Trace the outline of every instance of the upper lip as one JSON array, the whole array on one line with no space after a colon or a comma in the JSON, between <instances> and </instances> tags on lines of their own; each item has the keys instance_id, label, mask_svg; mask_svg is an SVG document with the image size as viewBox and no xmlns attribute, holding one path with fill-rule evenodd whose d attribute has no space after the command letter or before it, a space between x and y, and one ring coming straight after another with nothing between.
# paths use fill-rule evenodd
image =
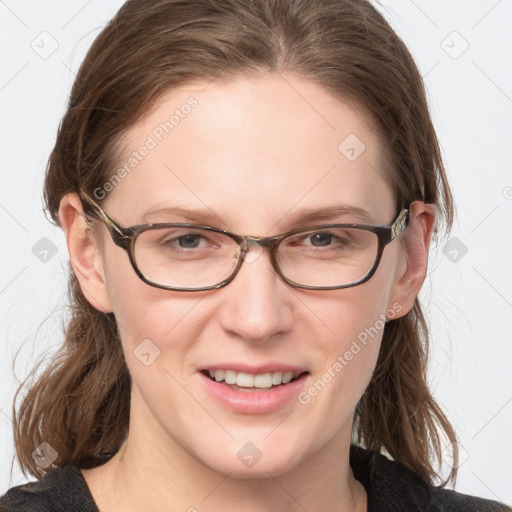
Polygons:
<instances>
[{"instance_id":1,"label":"upper lip","mask_svg":"<svg viewBox=\"0 0 512 512\"><path fill-rule=\"evenodd\" d=\"M257 375L276 372L280 371L285 372L293 372L294 376L297 376L307 371L303 366L292 365L283 363L274 362L258 365L254 365L238 362L229 363L222 363L210 364L201 368L202 371L229 370L233 370L237 372L242 372Z\"/></svg>"}]
</instances>

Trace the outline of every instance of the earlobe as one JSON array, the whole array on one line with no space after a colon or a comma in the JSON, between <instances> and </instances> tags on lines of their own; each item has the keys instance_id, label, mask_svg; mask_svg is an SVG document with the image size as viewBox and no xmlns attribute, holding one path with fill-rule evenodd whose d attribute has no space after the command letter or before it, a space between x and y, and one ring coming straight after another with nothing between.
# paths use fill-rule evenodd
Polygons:
<instances>
[{"instance_id":1,"label":"earlobe","mask_svg":"<svg viewBox=\"0 0 512 512\"><path fill-rule=\"evenodd\" d=\"M398 316L403 316L413 308L417 296L422 286L426 276L429 250L435 218L435 206L431 204L426 204L420 201L414 201L410 207L410 219L408 228L402 235L400 240L403 259L397 270L389 304L399 303L402 307Z\"/></svg>"},{"instance_id":2,"label":"earlobe","mask_svg":"<svg viewBox=\"0 0 512 512\"><path fill-rule=\"evenodd\" d=\"M97 238L85 219L81 201L77 193L68 193L61 199L58 215L60 224L65 233L70 262L84 295L91 305L100 311L107 313L112 312L112 308L106 285L103 263Z\"/></svg>"}]
</instances>

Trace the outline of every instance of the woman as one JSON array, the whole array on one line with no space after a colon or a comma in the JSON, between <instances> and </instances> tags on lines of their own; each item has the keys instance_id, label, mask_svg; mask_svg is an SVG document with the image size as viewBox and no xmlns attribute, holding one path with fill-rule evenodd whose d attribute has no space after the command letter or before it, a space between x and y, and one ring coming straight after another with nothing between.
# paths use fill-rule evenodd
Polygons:
<instances>
[{"instance_id":1,"label":"woman","mask_svg":"<svg viewBox=\"0 0 512 512\"><path fill-rule=\"evenodd\" d=\"M141 2L128 1L93 44L77 76L47 172L44 192L48 211L65 232L70 257L72 312L63 349L37 383L28 389L15 417L15 441L20 466L40 480L11 489L0 501L3 510L71 510L106 511L219 510L234 506L250 511L511 510L504 505L435 486L445 437L455 450L449 481L456 482L456 435L426 386L427 331L417 296L425 278L429 245L436 224L444 218L448 229L452 219L452 202L420 75L407 49L378 12L366 1L202 0Z\"/></svg>"}]
</instances>

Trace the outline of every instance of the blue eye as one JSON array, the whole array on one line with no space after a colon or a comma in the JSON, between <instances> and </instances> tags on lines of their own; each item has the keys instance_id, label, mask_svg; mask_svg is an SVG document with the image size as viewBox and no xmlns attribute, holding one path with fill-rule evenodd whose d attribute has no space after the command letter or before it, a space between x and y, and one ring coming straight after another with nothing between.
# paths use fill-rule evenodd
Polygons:
<instances>
[{"instance_id":1,"label":"blue eye","mask_svg":"<svg viewBox=\"0 0 512 512\"><path fill-rule=\"evenodd\" d=\"M199 246L201 235L193 234L188 234L179 237L175 239L174 243L177 243L180 247L188 249L195 248Z\"/></svg>"},{"instance_id":2,"label":"blue eye","mask_svg":"<svg viewBox=\"0 0 512 512\"><path fill-rule=\"evenodd\" d=\"M329 233L316 233L311 235L310 238L311 244L314 246L327 246L331 244L333 240L333 235Z\"/></svg>"}]
</instances>

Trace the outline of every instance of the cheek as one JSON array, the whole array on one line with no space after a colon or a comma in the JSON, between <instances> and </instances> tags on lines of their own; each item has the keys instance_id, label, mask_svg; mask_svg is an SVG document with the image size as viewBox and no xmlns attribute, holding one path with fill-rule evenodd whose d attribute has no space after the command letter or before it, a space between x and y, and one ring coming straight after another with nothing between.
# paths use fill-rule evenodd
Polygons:
<instances>
[{"instance_id":1,"label":"cheek","mask_svg":"<svg viewBox=\"0 0 512 512\"><path fill-rule=\"evenodd\" d=\"M200 294L184 297L176 297L171 293L164 290L152 289L147 285L142 283L149 291L136 286L138 293L127 294L114 303L114 311L121 333L126 360L129 367L144 358L155 359L158 367L168 368L172 371L186 372L186 354L200 337L201 327L204 323L203 315L198 306L201 300Z\"/></svg>"},{"instance_id":2,"label":"cheek","mask_svg":"<svg viewBox=\"0 0 512 512\"><path fill-rule=\"evenodd\" d=\"M201 330L206 318L199 311L198 302L202 299L196 295L192 298L170 298L164 290L152 289L143 283L149 290L138 288L139 293L116 303L121 329L121 337L126 363L133 382L132 399L133 414L138 418L144 417L149 424L158 431L163 428L170 437L186 438L191 425L204 424L205 418L204 412L190 397L186 390L193 368L191 355L201 336ZM208 424L209 429L216 426Z\"/></svg>"},{"instance_id":3,"label":"cheek","mask_svg":"<svg viewBox=\"0 0 512 512\"><path fill-rule=\"evenodd\" d=\"M315 408L325 411L319 415L343 420L345 414L353 410L371 379L378 358L382 336L387 317L391 318L400 310L400 305L387 306L392 286L391 274L383 267L383 272L378 272L366 283L356 287L335 292L328 299L324 296L320 297L308 304L310 311L317 312L316 325L315 347L305 345L304 349L314 349L317 363L311 384L298 398L302 405L315 404ZM301 332L311 331L311 314L303 316Z\"/></svg>"},{"instance_id":4,"label":"cheek","mask_svg":"<svg viewBox=\"0 0 512 512\"><path fill-rule=\"evenodd\" d=\"M349 350L354 341L364 345L370 345L370 341L380 339L387 317L393 316L393 312L389 310L389 301L393 285L392 276L389 270L383 265L370 280L363 284L355 287L331 292L333 295L319 297L319 302L310 307L318 312L318 317L324 328L332 336L326 336L330 350L342 351Z\"/></svg>"},{"instance_id":5,"label":"cheek","mask_svg":"<svg viewBox=\"0 0 512 512\"><path fill-rule=\"evenodd\" d=\"M349 388L356 394L362 391L370 379L377 360L383 331L386 319L385 299L378 300L370 294L366 294L364 285L359 289L355 291L338 303L336 310L331 306L328 322L332 335L325 340L322 374L322 380L328 382L336 380L334 377L338 375L342 377L339 381L348 381L350 385L340 383L345 389L344 396Z\"/></svg>"},{"instance_id":6,"label":"cheek","mask_svg":"<svg viewBox=\"0 0 512 512\"><path fill-rule=\"evenodd\" d=\"M171 353L176 355L175 359L179 360L179 356L197 337L200 321L191 322L186 320L192 317L196 320L198 305L204 297L206 293L185 293L171 292L153 287L143 282L137 275L131 265L127 254L122 249L116 248L106 258L106 277L108 292L119 329L128 366L138 368L142 358L144 362L158 358L160 362ZM172 339L172 352L165 349Z\"/></svg>"}]
</instances>

